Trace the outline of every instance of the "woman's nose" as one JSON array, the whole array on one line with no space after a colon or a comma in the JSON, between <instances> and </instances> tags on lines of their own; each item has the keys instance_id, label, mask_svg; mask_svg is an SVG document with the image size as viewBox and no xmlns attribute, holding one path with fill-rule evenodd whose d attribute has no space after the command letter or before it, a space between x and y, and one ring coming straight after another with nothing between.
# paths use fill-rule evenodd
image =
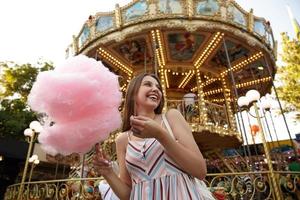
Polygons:
<instances>
[{"instance_id":1,"label":"woman's nose","mask_svg":"<svg viewBox=\"0 0 300 200\"><path fill-rule=\"evenodd\" d=\"M159 91L159 90L156 86L152 86L152 91Z\"/></svg>"}]
</instances>

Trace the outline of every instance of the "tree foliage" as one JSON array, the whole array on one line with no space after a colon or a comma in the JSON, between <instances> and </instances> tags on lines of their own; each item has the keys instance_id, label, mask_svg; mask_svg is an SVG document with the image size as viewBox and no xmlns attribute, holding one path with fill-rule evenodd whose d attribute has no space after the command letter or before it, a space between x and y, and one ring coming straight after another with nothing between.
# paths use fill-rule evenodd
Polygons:
<instances>
[{"instance_id":1,"label":"tree foliage","mask_svg":"<svg viewBox=\"0 0 300 200\"><path fill-rule=\"evenodd\" d=\"M300 112L300 41L294 39L294 40L290 39L286 33L282 33L282 47L283 49L282 60L286 64L278 69L278 74L281 82L279 88L278 86L278 91L279 97L287 103L284 108L286 112L295 111ZM297 115L297 119L300 120L300 115Z\"/></svg>"},{"instance_id":2,"label":"tree foliage","mask_svg":"<svg viewBox=\"0 0 300 200\"><path fill-rule=\"evenodd\" d=\"M15 138L20 139L24 138L23 133L24 129L26 129L31 121L36 120L37 117L35 113L31 111L27 104L27 98L39 72L48 70L53 69L52 63L45 62L41 62L34 66L31 64L18 64L10 62L0 62L1 71L0 90L0 101L1 99L0 107L0 137L11 137Z\"/></svg>"}]
</instances>

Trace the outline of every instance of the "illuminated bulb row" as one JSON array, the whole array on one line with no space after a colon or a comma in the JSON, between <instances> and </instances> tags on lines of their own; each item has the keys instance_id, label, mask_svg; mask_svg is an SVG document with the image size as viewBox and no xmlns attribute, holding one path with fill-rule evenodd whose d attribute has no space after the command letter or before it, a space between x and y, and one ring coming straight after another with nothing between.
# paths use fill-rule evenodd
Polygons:
<instances>
[{"instance_id":1,"label":"illuminated bulb row","mask_svg":"<svg viewBox=\"0 0 300 200\"><path fill-rule=\"evenodd\" d=\"M168 71L169 70L165 69L164 74L166 82L166 87L169 88L169 87L168 74L167 76Z\"/></svg>"},{"instance_id":2,"label":"illuminated bulb row","mask_svg":"<svg viewBox=\"0 0 300 200\"><path fill-rule=\"evenodd\" d=\"M192 92L196 92L198 88L196 87L198 86L196 86L192 88L191 91Z\"/></svg>"},{"instance_id":3,"label":"illuminated bulb row","mask_svg":"<svg viewBox=\"0 0 300 200\"><path fill-rule=\"evenodd\" d=\"M125 83L121 88L120 86L120 91L125 91L126 90L127 84Z\"/></svg>"},{"instance_id":4,"label":"illuminated bulb row","mask_svg":"<svg viewBox=\"0 0 300 200\"><path fill-rule=\"evenodd\" d=\"M217 103L221 103L225 102L225 99L212 99L211 102Z\"/></svg>"},{"instance_id":5,"label":"illuminated bulb row","mask_svg":"<svg viewBox=\"0 0 300 200\"><path fill-rule=\"evenodd\" d=\"M200 67L211 53L216 47L219 43L224 35L224 33L217 32L214 36L212 40L210 41L208 45L205 49L201 54L200 56L195 63L194 66L196 66L196 69L200 68Z\"/></svg>"},{"instance_id":6,"label":"illuminated bulb row","mask_svg":"<svg viewBox=\"0 0 300 200\"><path fill-rule=\"evenodd\" d=\"M185 88L186 86L192 78L193 77L195 73L193 69L192 73L188 78L188 79L184 84L182 88Z\"/></svg>"},{"instance_id":7,"label":"illuminated bulb row","mask_svg":"<svg viewBox=\"0 0 300 200\"><path fill-rule=\"evenodd\" d=\"M209 130L211 131L209 132L213 132L217 133L222 136L228 136L226 135L232 136L236 136L241 142L241 136L234 132L226 129L226 128L221 127L217 126L206 125L205 124L204 129ZM199 127L194 124L192 124L192 131L195 132L200 131ZM201 130L203 130L202 128Z\"/></svg>"},{"instance_id":8,"label":"illuminated bulb row","mask_svg":"<svg viewBox=\"0 0 300 200\"><path fill-rule=\"evenodd\" d=\"M216 82L214 81L218 81L221 79L216 78L212 78L210 79L204 83L202 83L203 88L204 87L210 84Z\"/></svg>"},{"instance_id":9,"label":"illuminated bulb row","mask_svg":"<svg viewBox=\"0 0 300 200\"><path fill-rule=\"evenodd\" d=\"M167 73L171 73L173 75L182 75L183 76L188 74L190 72L179 72L173 71L170 69L166 69L166 70Z\"/></svg>"},{"instance_id":10,"label":"illuminated bulb row","mask_svg":"<svg viewBox=\"0 0 300 200\"><path fill-rule=\"evenodd\" d=\"M100 56L104 57L107 60L116 66L124 72L130 76L133 72L133 70L123 64L118 60L116 59L107 52L100 47L98 53L99 51Z\"/></svg>"},{"instance_id":11,"label":"illuminated bulb row","mask_svg":"<svg viewBox=\"0 0 300 200\"><path fill-rule=\"evenodd\" d=\"M218 32L214 35L213 39L209 42L209 44L202 53L195 63L195 66L197 66L200 61L203 57L207 51L217 38L219 36L220 32Z\"/></svg>"},{"instance_id":12,"label":"illuminated bulb row","mask_svg":"<svg viewBox=\"0 0 300 200\"><path fill-rule=\"evenodd\" d=\"M162 65L165 65L165 55L163 51L163 49L161 37L161 32L158 30L156 30L156 34L158 42L159 48L159 49L161 56Z\"/></svg>"},{"instance_id":13,"label":"illuminated bulb row","mask_svg":"<svg viewBox=\"0 0 300 200\"><path fill-rule=\"evenodd\" d=\"M129 75L127 81L126 79L126 83L120 88L120 91L124 91L122 92L126 91L127 87L127 86L132 78L131 75Z\"/></svg>"},{"instance_id":14,"label":"illuminated bulb row","mask_svg":"<svg viewBox=\"0 0 300 200\"><path fill-rule=\"evenodd\" d=\"M199 102L200 112L204 115L202 116L205 123L206 121L207 123L208 118L207 117L207 109L205 103L203 90L201 78L200 74L200 70L198 68L196 71L196 77L198 84L197 83L198 88L197 86L198 92L198 96L200 101Z\"/></svg>"},{"instance_id":15,"label":"illuminated bulb row","mask_svg":"<svg viewBox=\"0 0 300 200\"><path fill-rule=\"evenodd\" d=\"M263 53L261 52L259 52L246 59L235 65L221 73L221 76L225 76L229 71L235 71L240 69L246 66L256 60L263 56Z\"/></svg>"},{"instance_id":16,"label":"illuminated bulb row","mask_svg":"<svg viewBox=\"0 0 300 200\"><path fill-rule=\"evenodd\" d=\"M186 84L191 78L194 74L194 70L190 70L187 75L186 75L182 81L179 85L179 88L184 88Z\"/></svg>"},{"instance_id":17,"label":"illuminated bulb row","mask_svg":"<svg viewBox=\"0 0 300 200\"><path fill-rule=\"evenodd\" d=\"M152 30L151 32L152 42L153 40L154 44L157 44L157 40L158 42L159 48L154 50L157 57L159 68L158 72L159 72L162 88L165 100L167 99L166 92L166 84L168 88L169 86L167 74L168 70L167 69L165 70L164 68L165 64L165 60L163 55L162 46L161 38L159 34L159 31L157 29L156 31ZM156 36L157 31L158 33Z\"/></svg>"},{"instance_id":18,"label":"illuminated bulb row","mask_svg":"<svg viewBox=\"0 0 300 200\"><path fill-rule=\"evenodd\" d=\"M236 88L241 88L257 84L270 81L271 79L271 77L266 77L264 78L263 78L247 82L239 84L236 85Z\"/></svg>"},{"instance_id":19,"label":"illuminated bulb row","mask_svg":"<svg viewBox=\"0 0 300 200\"><path fill-rule=\"evenodd\" d=\"M221 89L216 89L214 90L208 91L203 94L206 96L213 95L214 94L221 93L224 91Z\"/></svg>"}]
</instances>

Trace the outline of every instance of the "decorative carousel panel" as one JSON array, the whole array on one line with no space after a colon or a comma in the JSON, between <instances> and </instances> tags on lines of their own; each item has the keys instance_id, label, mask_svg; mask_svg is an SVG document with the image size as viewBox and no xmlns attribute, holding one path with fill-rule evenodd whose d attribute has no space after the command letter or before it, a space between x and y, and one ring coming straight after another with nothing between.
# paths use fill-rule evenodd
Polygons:
<instances>
[{"instance_id":1,"label":"decorative carousel panel","mask_svg":"<svg viewBox=\"0 0 300 200\"><path fill-rule=\"evenodd\" d=\"M264 36L266 33L264 20L259 19L255 19L254 22L254 31L261 36Z\"/></svg>"},{"instance_id":2,"label":"decorative carousel panel","mask_svg":"<svg viewBox=\"0 0 300 200\"><path fill-rule=\"evenodd\" d=\"M247 18L245 14L238 8L234 5L230 5L228 8L228 12L229 12L231 16L233 21L245 27L247 26L247 20L246 20Z\"/></svg>"},{"instance_id":3,"label":"decorative carousel panel","mask_svg":"<svg viewBox=\"0 0 300 200\"><path fill-rule=\"evenodd\" d=\"M268 76L268 72L263 63L261 60L259 60L249 64L246 68L241 69L235 72L234 74L236 78L236 82L237 84L245 82L247 80L252 80L259 79L263 77L267 77Z\"/></svg>"},{"instance_id":4,"label":"decorative carousel panel","mask_svg":"<svg viewBox=\"0 0 300 200\"><path fill-rule=\"evenodd\" d=\"M90 36L90 29L86 26L84 26L84 27L81 34L80 33L79 40L79 47L82 47L86 42Z\"/></svg>"},{"instance_id":5,"label":"decorative carousel panel","mask_svg":"<svg viewBox=\"0 0 300 200\"><path fill-rule=\"evenodd\" d=\"M96 31L98 32L102 32L114 27L114 17L112 16L102 16L98 18L96 22Z\"/></svg>"},{"instance_id":6,"label":"decorative carousel panel","mask_svg":"<svg viewBox=\"0 0 300 200\"><path fill-rule=\"evenodd\" d=\"M168 41L168 49L169 57L171 60L178 61L190 61L194 57L195 53L203 42L204 40L204 36L199 34L194 34L187 32L183 32L181 33L170 33L167 35Z\"/></svg>"},{"instance_id":7,"label":"decorative carousel panel","mask_svg":"<svg viewBox=\"0 0 300 200\"><path fill-rule=\"evenodd\" d=\"M182 0L160 0L158 5L159 9L159 12L167 14L182 14L183 12Z\"/></svg>"},{"instance_id":8,"label":"decorative carousel panel","mask_svg":"<svg viewBox=\"0 0 300 200\"><path fill-rule=\"evenodd\" d=\"M216 14L219 10L220 6L219 7L219 2L216 0L202 0L198 2L197 1L196 8L196 13L202 15L208 15L212 16Z\"/></svg>"},{"instance_id":9,"label":"decorative carousel panel","mask_svg":"<svg viewBox=\"0 0 300 200\"><path fill-rule=\"evenodd\" d=\"M275 44L274 38L272 32L272 28L271 30L270 24L271 23L267 22L265 27L266 29L266 41L270 46L273 50L274 46L274 42Z\"/></svg>"},{"instance_id":10,"label":"decorative carousel panel","mask_svg":"<svg viewBox=\"0 0 300 200\"><path fill-rule=\"evenodd\" d=\"M134 38L136 39L126 41L115 47L114 48L115 51L121 56L129 63L133 65L143 65L145 61L145 58L147 63L151 63L152 61L150 54L150 50L147 46L147 42L145 38Z\"/></svg>"},{"instance_id":11,"label":"decorative carousel panel","mask_svg":"<svg viewBox=\"0 0 300 200\"><path fill-rule=\"evenodd\" d=\"M229 40L226 40L225 42L226 44L230 60L231 63L243 57L247 58L247 57L249 54L249 50L242 46L241 44L233 42ZM223 44L221 48L220 48L212 59L211 61L214 66L220 68L227 66L227 61L226 54Z\"/></svg>"},{"instance_id":12,"label":"decorative carousel panel","mask_svg":"<svg viewBox=\"0 0 300 200\"><path fill-rule=\"evenodd\" d=\"M122 11L122 18L126 24L127 21L128 22L129 22L143 16L148 12L148 7L147 2L146 0L142 0L138 2L137 2L128 8Z\"/></svg>"}]
</instances>

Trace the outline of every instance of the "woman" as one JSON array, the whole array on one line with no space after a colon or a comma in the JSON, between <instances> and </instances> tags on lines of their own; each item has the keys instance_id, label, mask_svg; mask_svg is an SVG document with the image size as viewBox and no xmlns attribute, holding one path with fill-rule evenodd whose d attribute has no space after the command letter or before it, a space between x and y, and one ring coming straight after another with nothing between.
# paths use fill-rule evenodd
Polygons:
<instances>
[{"instance_id":1,"label":"woman","mask_svg":"<svg viewBox=\"0 0 300 200\"><path fill-rule=\"evenodd\" d=\"M205 178L206 174L206 163L194 140L192 133L189 126L177 109L171 109L164 115L162 111L164 104L164 100L161 85L159 80L155 75L147 74L140 74L131 81L128 87L124 107L122 132L116 140L117 157L119 165L119 176L114 173L105 157L98 151L95 158L95 167L98 171L106 180L116 195L121 199L194 199L204 199L196 185L194 177L201 180Z\"/></svg>"}]
</instances>

